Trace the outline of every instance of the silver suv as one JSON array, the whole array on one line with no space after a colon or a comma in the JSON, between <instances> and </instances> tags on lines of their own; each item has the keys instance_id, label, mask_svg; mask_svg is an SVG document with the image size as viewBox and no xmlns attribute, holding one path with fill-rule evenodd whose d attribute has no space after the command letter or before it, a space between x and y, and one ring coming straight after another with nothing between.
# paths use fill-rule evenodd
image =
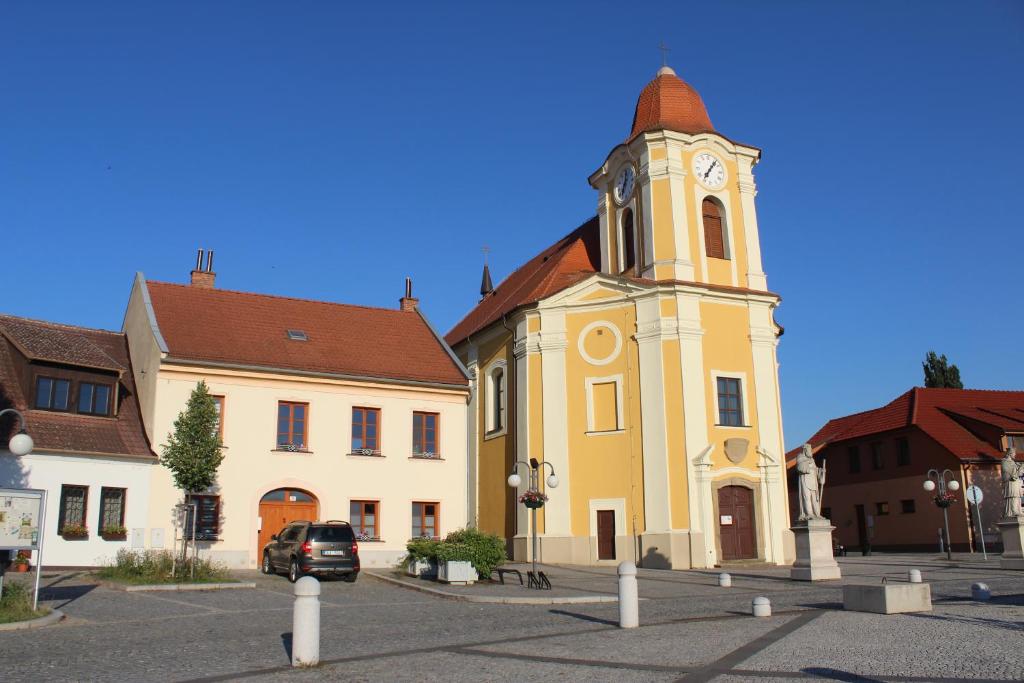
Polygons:
<instances>
[{"instance_id":1,"label":"silver suv","mask_svg":"<svg viewBox=\"0 0 1024 683\"><path fill-rule=\"evenodd\" d=\"M295 520L271 538L264 548L261 567L264 574L275 574L284 569L288 571L288 578L293 583L305 574L339 576L348 582L356 582L360 568L357 542L351 524L343 521L313 522Z\"/></svg>"}]
</instances>

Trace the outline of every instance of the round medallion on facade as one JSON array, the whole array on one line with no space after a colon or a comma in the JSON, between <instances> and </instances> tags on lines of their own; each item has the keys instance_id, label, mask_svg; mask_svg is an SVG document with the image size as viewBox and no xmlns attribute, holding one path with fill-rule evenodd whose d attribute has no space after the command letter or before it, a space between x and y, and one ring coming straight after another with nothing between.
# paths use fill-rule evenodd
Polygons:
<instances>
[{"instance_id":1,"label":"round medallion on facade","mask_svg":"<svg viewBox=\"0 0 1024 683\"><path fill-rule=\"evenodd\" d=\"M726 178L726 173L723 161L713 154L707 151L698 153L694 156L692 165L694 173L700 183L711 189L719 189L724 186Z\"/></svg>"},{"instance_id":2,"label":"round medallion on facade","mask_svg":"<svg viewBox=\"0 0 1024 683\"><path fill-rule=\"evenodd\" d=\"M584 360L590 364L600 366L609 364L619 356L622 348L622 336L617 327L606 321L595 321L585 326L580 333L578 340L578 349Z\"/></svg>"},{"instance_id":3,"label":"round medallion on facade","mask_svg":"<svg viewBox=\"0 0 1024 683\"><path fill-rule=\"evenodd\" d=\"M613 194L615 202L620 206L628 202L632 196L635 183L635 171L632 165L628 164L621 169L616 177L613 189Z\"/></svg>"}]
</instances>

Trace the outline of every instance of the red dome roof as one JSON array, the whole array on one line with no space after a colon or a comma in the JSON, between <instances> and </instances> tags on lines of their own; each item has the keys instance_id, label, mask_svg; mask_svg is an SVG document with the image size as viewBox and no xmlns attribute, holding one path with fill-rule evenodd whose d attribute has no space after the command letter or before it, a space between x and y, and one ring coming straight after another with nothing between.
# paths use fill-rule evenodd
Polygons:
<instances>
[{"instance_id":1,"label":"red dome roof","mask_svg":"<svg viewBox=\"0 0 1024 683\"><path fill-rule=\"evenodd\" d=\"M639 96L629 139L633 138L642 132L663 129L687 133L713 132L713 127L701 98L694 89L678 77L672 69L666 66L660 69L655 79L648 83Z\"/></svg>"}]
</instances>

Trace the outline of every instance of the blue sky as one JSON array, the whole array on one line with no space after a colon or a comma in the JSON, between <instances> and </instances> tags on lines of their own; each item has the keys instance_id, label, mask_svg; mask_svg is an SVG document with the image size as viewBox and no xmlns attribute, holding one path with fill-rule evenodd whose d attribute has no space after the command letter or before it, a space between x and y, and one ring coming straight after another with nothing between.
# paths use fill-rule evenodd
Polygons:
<instances>
[{"instance_id":1,"label":"blue sky","mask_svg":"<svg viewBox=\"0 0 1024 683\"><path fill-rule=\"evenodd\" d=\"M446 331L476 302L484 243L497 279L595 213L596 197L585 180L629 130L637 94L660 65L659 42L670 45L669 63L702 94L713 122L722 133L765 150L756 172L763 255L770 287L784 297L776 318L787 328L780 347L786 442L794 446L830 417L878 406L923 380L919 362L930 348L949 355L970 387L1024 389L1024 316L1020 311L1022 109L1024 60L1024 4L1017 2L711 2L707 3L361 3L320 2L6 3L0 8L0 229L4 242L0 311L94 327L119 328L134 271L156 280L185 281L199 246L215 249L219 287L381 306L395 306L407 274L434 325Z\"/></svg>"}]
</instances>

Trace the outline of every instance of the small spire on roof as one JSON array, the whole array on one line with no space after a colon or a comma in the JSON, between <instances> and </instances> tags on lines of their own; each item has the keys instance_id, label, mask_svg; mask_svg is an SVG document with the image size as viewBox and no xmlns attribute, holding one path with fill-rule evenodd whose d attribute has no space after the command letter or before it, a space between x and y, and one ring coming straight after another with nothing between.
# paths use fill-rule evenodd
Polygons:
<instances>
[{"instance_id":1,"label":"small spire on roof","mask_svg":"<svg viewBox=\"0 0 1024 683\"><path fill-rule=\"evenodd\" d=\"M481 299L494 290L488 264L487 258L490 248L485 245L482 249L482 253L484 254L484 262L480 291Z\"/></svg>"},{"instance_id":2,"label":"small spire on roof","mask_svg":"<svg viewBox=\"0 0 1024 683\"><path fill-rule=\"evenodd\" d=\"M657 73L658 76L667 75L676 75L673 69L667 65L667 55L670 50L665 44L664 41L661 41L658 48L662 53L662 66Z\"/></svg>"}]
</instances>

